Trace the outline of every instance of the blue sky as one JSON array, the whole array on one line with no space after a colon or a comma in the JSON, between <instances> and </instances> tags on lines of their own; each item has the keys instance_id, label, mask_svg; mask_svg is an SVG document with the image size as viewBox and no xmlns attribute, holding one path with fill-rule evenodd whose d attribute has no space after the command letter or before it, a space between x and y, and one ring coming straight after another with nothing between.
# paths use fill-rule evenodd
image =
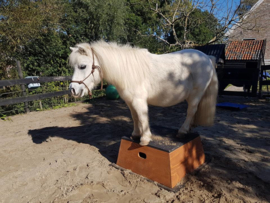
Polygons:
<instances>
[{"instance_id":1,"label":"blue sky","mask_svg":"<svg viewBox=\"0 0 270 203\"><path fill-rule=\"evenodd\" d=\"M240 2L240 0L214 0L216 7L214 10L214 13L217 18L220 19L226 16L227 16L228 11L231 15L233 13L239 4ZM207 5L211 5L210 0L204 0L203 2L207 3ZM209 11L209 8L208 9Z\"/></svg>"}]
</instances>

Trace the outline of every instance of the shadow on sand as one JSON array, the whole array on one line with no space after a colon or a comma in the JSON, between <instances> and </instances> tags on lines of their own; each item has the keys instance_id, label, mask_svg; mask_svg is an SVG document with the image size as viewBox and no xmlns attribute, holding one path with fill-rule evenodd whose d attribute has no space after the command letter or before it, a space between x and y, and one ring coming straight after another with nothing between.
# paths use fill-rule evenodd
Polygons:
<instances>
[{"instance_id":1,"label":"shadow on sand","mask_svg":"<svg viewBox=\"0 0 270 203\"><path fill-rule=\"evenodd\" d=\"M205 130L203 127L198 130L202 137L204 149L207 157L211 160L207 172L201 171L195 175L197 180L199 180L205 184L206 189L210 191L215 189L217 182L221 178L224 182L224 190L231 190L233 195L238 196L232 192L236 189L246 195L251 195L249 191L244 187L252 188L256 196L265 201L270 201L270 186L269 182L256 175L248 168L249 164L239 156L232 156L234 150L243 151L250 153L258 153L263 157L270 157L270 145L269 128L266 128L267 122L258 122L266 118L269 114L270 105L266 103L258 103L258 106L255 105L244 111L235 112L222 109L218 109L217 113L215 126L218 126L213 130ZM46 141L50 137L59 137L65 139L87 144L92 145L98 148L101 154L111 162L116 163L120 142L122 136L130 136L133 129L133 125L129 110L122 100L110 101L102 98L91 102L94 107L89 107L89 112L71 115L71 117L81 121L81 126L77 127L48 127L40 129L29 130L29 135L31 136L34 143L39 144ZM182 102L181 104L167 108L149 107L150 124L177 128L183 121L185 117L187 104ZM255 127L248 129L244 132L238 131L232 126L236 123L244 125L251 124ZM252 163L258 168L263 167L265 163L269 163L269 160L261 160L260 163ZM262 129L257 137L247 135L254 133L254 128L258 128ZM237 182L245 186L241 189L232 182ZM223 140L229 140L236 144L236 146L227 143ZM253 118L258 111L260 118ZM219 101L226 101L226 98L220 98ZM249 102L239 100L244 104ZM252 112L253 117L249 117ZM222 195L222 190L219 194Z\"/></svg>"}]
</instances>

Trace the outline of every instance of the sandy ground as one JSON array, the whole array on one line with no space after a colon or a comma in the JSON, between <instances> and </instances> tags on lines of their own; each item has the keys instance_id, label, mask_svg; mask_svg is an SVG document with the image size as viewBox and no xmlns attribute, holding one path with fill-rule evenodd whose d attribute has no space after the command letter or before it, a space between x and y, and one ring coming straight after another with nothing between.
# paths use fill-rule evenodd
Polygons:
<instances>
[{"instance_id":1,"label":"sandy ground","mask_svg":"<svg viewBox=\"0 0 270 203\"><path fill-rule=\"evenodd\" d=\"M250 105L246 110L235 111L218 108L214 127L209 128L201 127L194 129L200 133L208 162L197 172L186 176L183 182L185 186L175 192L171 192L146 179L127 170L121 170L113 167L111 163L116 163L120 140L123 135L129 135L132 131L132 121L128 108L122 100L109 101L104 98L92 101L87 104L78 104L78 106L40 112L35 112L11 117L12 121L0 121L0 203L39 202L118 202L122 203L133 202L196 202L270 202L270 103L250 98L220 97L218 102L231 102ZM150 124L172 127L178 127L183 121L185 117L187 104L183 103L169 108L150 107Z\"/></svg>"},{"instance_id":2,"label":"sandy ground","mask_svg":"<svg viewBox=\"0 0 270 203\"><path fill-rule=\"evenodd\" d=\"M227 91L234 91L243 92L243 87L239 87L231 85L232 86L227 87L226 90Z\"/></svg>"}]
</instances>

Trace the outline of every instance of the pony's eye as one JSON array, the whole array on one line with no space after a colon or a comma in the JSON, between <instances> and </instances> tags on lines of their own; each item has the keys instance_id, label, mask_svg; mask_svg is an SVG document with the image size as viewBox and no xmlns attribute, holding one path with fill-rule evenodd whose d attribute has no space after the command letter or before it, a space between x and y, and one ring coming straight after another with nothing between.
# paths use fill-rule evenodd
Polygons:
<instances>
[{"instance_id":1,"label":"pony's eye","mask_svg":"<svg viewBox=\"0 0 270 203\"><path fill-rule=\"evenodd\" d=\"M86 65L82 65L78 67L80 68L78 69L82 69L81 70L86 68Z\"/></svg>"}]
</instances>

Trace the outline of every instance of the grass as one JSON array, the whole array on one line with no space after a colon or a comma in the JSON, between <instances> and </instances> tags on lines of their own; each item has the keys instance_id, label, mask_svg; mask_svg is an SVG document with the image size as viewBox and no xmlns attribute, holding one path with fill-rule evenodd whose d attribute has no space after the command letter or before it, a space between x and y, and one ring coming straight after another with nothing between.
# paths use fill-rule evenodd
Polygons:
<instances>
[{"instance_id":1,"label":"grass","mask_svg":"<svg viewBox=\"0 0 270 203\"><path fill-rule=\"evenodd\" d=\"M262 87L262 91L268 92L267 91L267 86L265 85L263 86ZM270 85L268 85L268 91L270 91ZM267 81L270 81L270 78L267 78Z\"/></svg>"}]
</instances>

